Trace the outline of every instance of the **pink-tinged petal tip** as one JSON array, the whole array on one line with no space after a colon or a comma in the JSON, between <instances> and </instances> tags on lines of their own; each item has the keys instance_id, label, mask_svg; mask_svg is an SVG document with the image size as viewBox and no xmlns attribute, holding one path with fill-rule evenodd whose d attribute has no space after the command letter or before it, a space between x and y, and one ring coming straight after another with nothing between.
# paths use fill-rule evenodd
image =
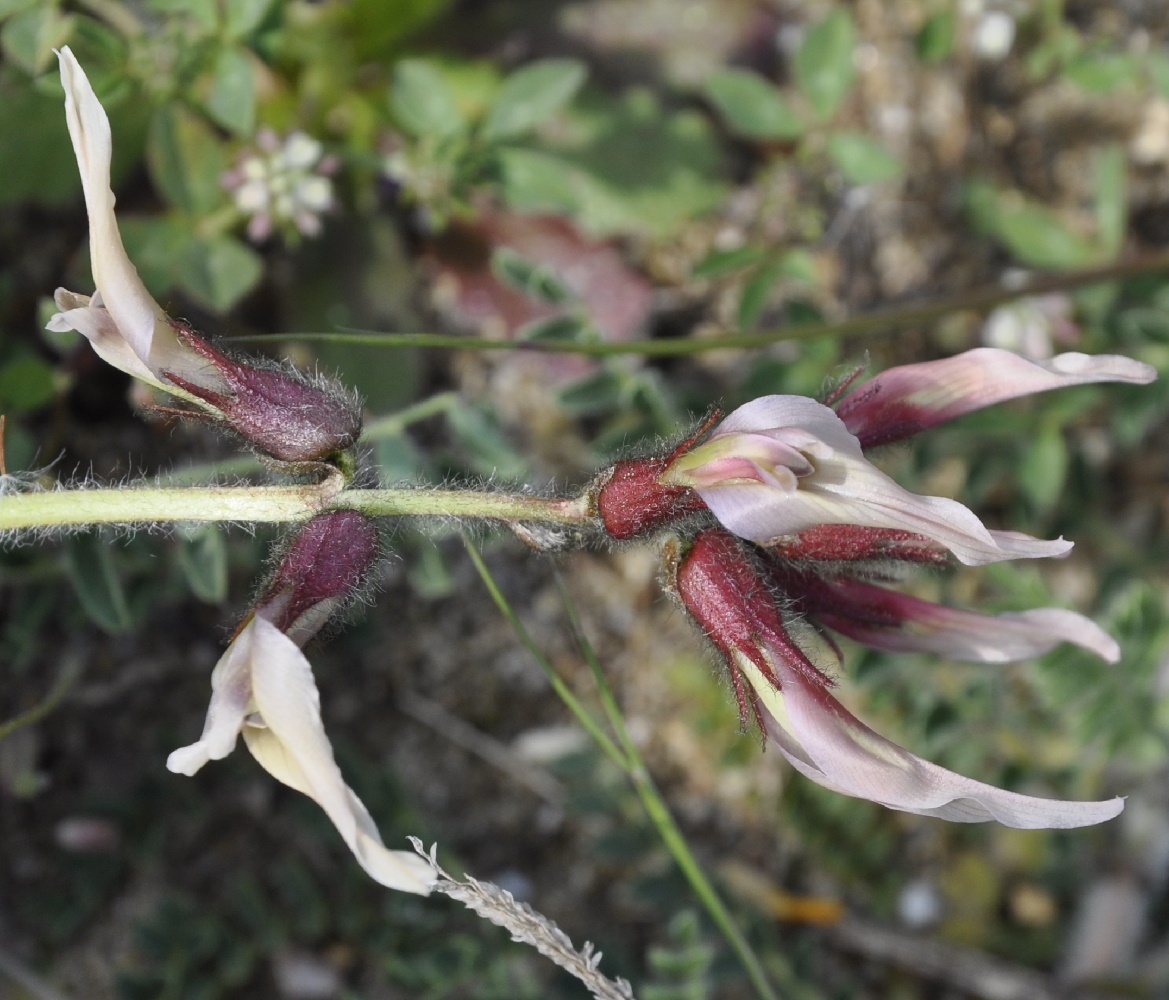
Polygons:
<instances>
[{"instance_id":1,"label":"pink-tinged petal tip","mask_svg":"<svg viewBox=\"0 0 1169 1000\"><path fill-rule=\"evenodd\" d=\"M1156 370L1144 363L1119 355L1089 355L1075 352L1058 355L1046 361L1033 361L1004 350L993 348L978 348L947 359L896 367L879 374L850 392L835 407L848 429L857 436L865 448L898 440L947 420L1005 400L1074 385L1108 382L1146 384L1156 380Z\"/></svg>"}]
</instances>

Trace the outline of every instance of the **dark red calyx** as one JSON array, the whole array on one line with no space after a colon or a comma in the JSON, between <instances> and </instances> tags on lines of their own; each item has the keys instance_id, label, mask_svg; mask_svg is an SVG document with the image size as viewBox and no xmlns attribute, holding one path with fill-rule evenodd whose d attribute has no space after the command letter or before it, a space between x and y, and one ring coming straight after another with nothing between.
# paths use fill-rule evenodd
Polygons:
<instances>
[{"instance_id":1,"label":"dark red calyx","mask_svg":"<svg viewBox=\"0 0 1169 1000\"><path fill-rule=\"evenodd\" d=\"M764 578L752 554L741 540L717 527L700 532L678 566L673 588L687 611L734 668L734 653L744 655L767 677L778 685L769 657L779 657L820 686L830 685L829 679L814 666L788 633L776 593Z\"/></svg>"},{"instance_id":2,"label":"dark red calyx","mask_svg":"<svg viewBox=\"0 0 1169 1000\"><path fill-rule=\"evenodd\" d=\"M378 535L373 523L355 511L339 510L318 515L302 526L283 554L256 612L302 645L324 625L331 613L346 602L362 585L378 553Z\"/></svg>"},{"instance_id":3,"label":"dark red calyx","mask_svg":"<svg viewBox=\"0 0 1169 1000\"><path fill-rule=\"evenodd\" d=\"M801 561L839 563L853 563L891 560L933 565L945 565L950 559L944 548L924 536L907 531L850 525L825 524L810 528L796 535L782 536L769 542L766 547L768 552L780 558L797 562Z\"/></svg>"},{"instance_id":4,"label":"dark red calyx","mask_svg":"<svg viewBox=\"0 0 1169 1000\"><path fill-rule=\"evenodd\" d=\"M341 389L314 384L298 374L250 365L231 358L186 327L176 324L177 334L186 346L207 360L217 376L216 383L227 385L227 391L201 385L196 381L169 371L164 373L171 382L220 410L229 424L245 438L279 460L290 462L308 462L319 461L354 444L361 433L362 419L359 404Z\"/></svg>"},{"instance_id":5,"label":"dark red calyx","mask_svg":"<svg viewBox=\"0 0 1169 1000\"><path fill-rule=\"evenodd\" d=\"M611 468L607 479L603 477L596 499L597 511L609 535L616 539L625 540L663 528L707 509L700 496L689 487L663 484L659 481L671 464L704 437L717 422L721 414L718 409L712 409L692 432L664 456L623 460Z\"/></svg>"},{"instance_id":6,"label":"dark red calyx","mask_svg":"<svg viewBox=\"0 0 1169 1000\"><path fill-rule=\"evenodd\" d=\"M660 529L706 509L699 495L688 487L661 484L659 480L672 459L672 455L652 458L628 459L616 463L597 495L597 511L608 534L615 539L629 539Z\"/></svg>"}]
</instances>

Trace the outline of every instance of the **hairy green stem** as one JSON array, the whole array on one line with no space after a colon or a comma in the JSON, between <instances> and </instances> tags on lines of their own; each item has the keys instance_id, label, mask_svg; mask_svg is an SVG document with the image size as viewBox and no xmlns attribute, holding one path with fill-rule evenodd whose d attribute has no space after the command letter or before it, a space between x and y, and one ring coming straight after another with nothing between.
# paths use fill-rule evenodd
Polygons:
<instances>
[{"instance_id":1,"label":"hairy green stem","mask_svg":"<svg viewBox=\"0 0 1169 1000\"><path fill-rule=\"evenodd\" d=\"M348 490L338 494L328 507L354 509L370 516L430 516L537 522L565 525L581 525L591 521L587 498L549 498L501 492L420 488L391 488L387 489Z\"/></svg>"},{"instance_id":2,"label":"hairy green stem","mask_svg":"<svg viewBox=\"0 0 1169 1000\"><path fill-rule=\"evenodd\" d=\"M104 488L23 492L0 497L0 530L109 524L110 523L200 521L286 522L302 520L321 510L330 495L319 486L257 486L247 487L147 488Z\"/></svg>"},{"instance_id":3,"label":"hairy green stem","mask_svg":"<svg viewBox=\"0 0 1169 1000\"><path fill-rule=\"evenodd\" d=\"M290 486L104 488L23 492L0 496L0 531L120 523L168 523L188 521L296 522L330 509L352 509L371 516L425 516L550 523L560 525L586 525L591 519L587 498L548 498L501 492L448 489L410 488L343 490L332 480L318 484Z\"/></svg>"}]
</instances>

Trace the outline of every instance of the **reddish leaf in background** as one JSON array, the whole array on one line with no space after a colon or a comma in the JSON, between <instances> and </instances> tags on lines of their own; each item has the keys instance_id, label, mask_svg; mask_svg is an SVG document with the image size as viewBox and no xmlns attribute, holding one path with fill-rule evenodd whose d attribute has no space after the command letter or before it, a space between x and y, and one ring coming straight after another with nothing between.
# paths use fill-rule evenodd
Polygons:
<instances>
[{"instance_id":1,"label":"reddish leaf in background","mask_svg":"<svg viewBox=\"0 0 1169 1000\"><path fill-rule=\"evenodd\" d=\"M475 222L456 222L430 245L424 259L435 279L438 304L456 322L489 336L510 336L527 323L563 312L563 308L540 303L501 282L491 270L491 255L497 247L507 247L553 271L564 286L577 296L591 319L607 339L628 340L636 337L649 312L653 290L648 280L627 265L614 242L591 240L580 234L569 219L553 215L519 214L491 208L484 210Z\"/></svg>"}]
</instances>

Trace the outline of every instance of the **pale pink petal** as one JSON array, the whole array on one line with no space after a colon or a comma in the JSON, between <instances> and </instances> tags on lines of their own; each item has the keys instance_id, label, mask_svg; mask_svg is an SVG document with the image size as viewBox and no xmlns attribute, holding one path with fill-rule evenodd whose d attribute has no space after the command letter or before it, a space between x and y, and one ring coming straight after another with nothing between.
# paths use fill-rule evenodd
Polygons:
<instances>
[{"instance_id":1,"label":"pale pink petal","mask_svg":"<svg viewBox=\"0 0 1169 1000\"><path fill-rule=\"evenodd\" d=\"M978 348L950 358L888 369L852 391L835 406L848 429L867 447L898 440L936 424L986 406L1012 398L1078 384L1112 382L1147 384L1156 378L1155 368L1124 356L1065 353L1042 362L1029 360L1007 351L993 348Z\"/></svg>"},{"instance_id":2,"label":"pale pink petal","mask_svg":"<svg viewBox=\"0 0 1169 1000\"><path fill-rule=\"evenodd\" d=\"M255 617L252 662L252 687L254 702L262 723L244 727L244 738L255 759L278 780L314 799L330 818L363 868L378 882L389 887L427 895L434 876L429 866L411 852L387 850L367 810L342 778L320 717L319 696L309 663L295 643L267 621Z\"/></svg>"},{"instance_id":3,"label":"pale pink petal","mask_svg":"<svg viewBox=\"0 0 1169 1000\"><path fill-rule=\"evenodd\" d=\"M785 483L746 480L738 477L717 484L706 475L695 488L715 517L731 532L760 544L828 523L907 531L922 535L948 548L962 563L977 565L1009 559L1064 555L1073 546L1064 540L1044 541L1016 533L991 533L972 512L952 499L916 495L906 491L864 458L860 443L831 409L806 397L776 395L759 398L735 410L717 426L708 441L674 462L661 478L663 482L688 485L685 468L708 450L717 456L724 467L734 470L725 451L743 441L747 459L758 462L763 451L755 442L766 437L782 443L783 449L798 449L806 465L791 471L799 478L795 492Z\"/></svg>"},{"instance_id":4,"label":"pale pink petal","mask_svg":"<svg viewBox=\"0 0 1169 1000\"><path fill-rule=\"evenodd\" d=\"M805 397L773 396L753 401L730 415L716 430L711 440L718 439L729 424L739 433L760 433L777 426L789 432L805 433L804 453L813 457L814 472L799 479L797 491L778 490L766 483L736 481L696 489L717 519L733 533L761 544L823 524L844 524L914 532L946 546L962 563L977 565L1009 559L1063 555L1073 546L1062 540L1042 541L1017 533L991 533L971 511L952 499L915 495L903 489L864 458L859 443L830 409ZM797 424L754 426L768 420L801 421Z\"/></svg>"},{"instance_id":5,"label":"pale pink petal","mask_svg":"<svg viewBox=\"0 0 1169 1000\"><path fill-rule=\"evenodd\" d=\"M1040 656L1064 641L1072 643L1094 652L1109 662L1117 662L1120 652L1118 644L1090 619L1066 609L1046 608L990 615L936 604L857 580L843 579L823 582L823 592L816 593L811 612L825 625L861 643L884 650L906 652L930 652L958 660L989 663L1003 663Z\"/></svg>"},{"instance_id":6,"label":"pale pink petal","mask_svg":"<svg viewBox=\"0 0 1169 1000\"><path fill-rule=\"evenodd\" d=\"M212 696L201 737L196 743L172 752L167 759L167 768L173 772L191 776L210 760L219 760L231 753L252 705L251 673L253 656L254 619L235 638L218 662L211 675Z\"/></svg>"},{"instance_id":7,"label":"pale pink petal","mask_svg":"<svg viewBox=\"0 0 1169 1000\"><path fill-rule=\"evenodd\" d=\"M1098 802L1063 801L1033 797L1004 790L958 775L916 756L875 733L849 713L823 688L809 683L800 673L776 662L782 688L781 696L745 657L737 661L762 703L764 720L769 733L791 764L813 781L854 797L867 799L898 810L960 822L996 821L1011 827L1027 829L1070 828L1096 824L1117 816L1124 807L1121 798Z\"/></svg>"}]
</instances>

